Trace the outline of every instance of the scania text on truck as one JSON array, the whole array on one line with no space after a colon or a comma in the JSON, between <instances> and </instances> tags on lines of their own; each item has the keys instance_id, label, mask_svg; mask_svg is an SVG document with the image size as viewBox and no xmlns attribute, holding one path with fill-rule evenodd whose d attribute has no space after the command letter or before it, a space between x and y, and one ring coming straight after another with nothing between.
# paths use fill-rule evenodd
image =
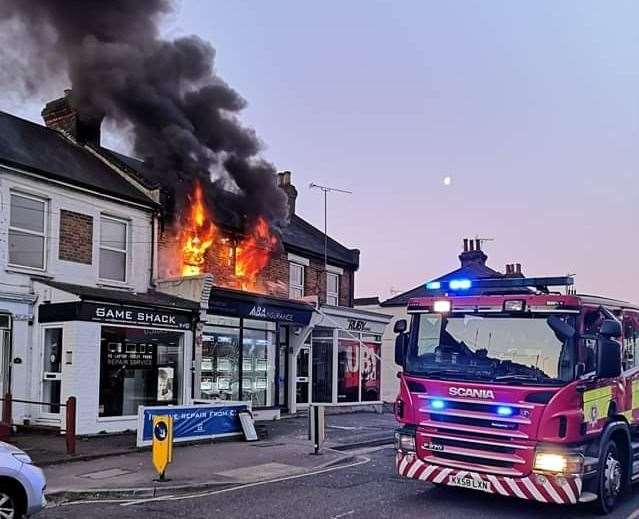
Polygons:
<instances>
[{"instance_id":1,"label":"scania text on truck","mask_svg":"<svg viewBox=\"0 0 639 519\"><path fill-rule=\"evenodd\" d=\"M394 407L400 425L395 435L397 472L401 477L547 503L568 504L591 502L604 514L612 510L620 497L639 476L639 306L607 298L572 294L573 278L518 278L473 280L455 279L427 284L428 296L409 300L410 331L405 320L396 322L395 362L401 366L399 394ZM566 294L551 291L551 287L566 286Z\"/></svg>"}]
</instances>

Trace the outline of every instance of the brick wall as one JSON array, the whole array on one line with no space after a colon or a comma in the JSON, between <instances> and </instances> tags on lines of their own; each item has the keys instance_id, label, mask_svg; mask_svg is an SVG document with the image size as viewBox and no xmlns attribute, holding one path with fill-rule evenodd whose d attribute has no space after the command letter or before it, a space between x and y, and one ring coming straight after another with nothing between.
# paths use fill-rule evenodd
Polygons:
<instances>
[{"instance_id":1,"label":"brick wall","mask_svg":"<svg viewBox=\"0 0 639 519\"><path fill-rule=\"evenodd\" d=\"M206 263L202 266L202 272L211 273L214 277L214 285L239 290L243 289L252 292L263 293L277 297L289 298L289 262L287 252L280 247L272 253L269 261L259 275L254 286L242 286L242 281L235 276L235 262L233 248L229 243L215 242L208 251ZM161 277L174 277L180 275L180 254L178 241L175 237L165 234L160 238L159 249L161 268ZM326 303L326 279L323 261L309 258L309 265L305 267L304 278L304 296L318 295L321 303ZM353 305L354 272L346 270L340 277L339 305L349 307Z\"/></svg>"},{"instance_id":2,"label":"brick wall","mask_svg":"<svg viewBox=\"0 0 639 519\"><path fill-rule=\"evenodd\" d=\"M88 215L61 209L60 214L59 241L59 259L79 263L88 264L92 264L93 232L93 218Z\"/></svg>"}]
</instances>

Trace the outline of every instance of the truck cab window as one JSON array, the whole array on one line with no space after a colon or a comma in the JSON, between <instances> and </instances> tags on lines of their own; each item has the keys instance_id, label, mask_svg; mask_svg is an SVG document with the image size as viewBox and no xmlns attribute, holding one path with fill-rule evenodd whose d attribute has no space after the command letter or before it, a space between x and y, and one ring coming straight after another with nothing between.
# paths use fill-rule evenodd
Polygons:
<instances>
[{"instance_id":1,"label":"truck cab window","mask_svg":"<svg viewBox=\"0 0 639 519\"><path fill-rule=\"evenodd\" d=\"M625 370L633 369L639 365L637 358L639 343L639 314L627 313L623 319L623 331L624 335L623 340L623 357L622 355L624 371Z\"/></svg>"}]
</instances>

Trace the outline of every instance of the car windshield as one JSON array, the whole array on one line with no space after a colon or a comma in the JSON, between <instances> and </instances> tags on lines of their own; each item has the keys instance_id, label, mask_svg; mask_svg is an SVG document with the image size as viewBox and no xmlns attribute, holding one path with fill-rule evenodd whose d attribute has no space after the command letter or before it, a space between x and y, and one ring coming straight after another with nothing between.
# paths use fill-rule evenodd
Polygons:
<instances>
[{"instance_id":1,"label":"car windshield","mask_svg":"<svg viewBox=\"0 0 639 519\"><path fill-rule=\"evenodd\" d=\"M564 341L550 328L546 316L483 315L479 314L454 316L449 317L438 314L418 314L413 317L411 339L406 358L406 371L411 374L445 379L488 380L499 383L535 384L542 383L562 383L572 380L574 376L574 341ZM560 315L562 319L574 327L574 316Z\"/></svg>"}]
</instances>

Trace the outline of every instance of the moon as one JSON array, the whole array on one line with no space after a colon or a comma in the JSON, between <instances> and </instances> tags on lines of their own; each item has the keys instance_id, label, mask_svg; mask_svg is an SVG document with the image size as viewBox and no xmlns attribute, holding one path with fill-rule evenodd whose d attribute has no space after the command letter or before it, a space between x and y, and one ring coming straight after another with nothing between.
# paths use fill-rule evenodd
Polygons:
<instances>
[{"instance_id":1,"label":"moon","mask_svg":"<svg viewBox=\"0 0 639 519\"><path fill-rule=\"evenodd\" d=\"M452 181L452 177L450 176L445 176L443 179L443 183L446 187L447 186L451 185Z\"/></svg>"}]
</instances>

